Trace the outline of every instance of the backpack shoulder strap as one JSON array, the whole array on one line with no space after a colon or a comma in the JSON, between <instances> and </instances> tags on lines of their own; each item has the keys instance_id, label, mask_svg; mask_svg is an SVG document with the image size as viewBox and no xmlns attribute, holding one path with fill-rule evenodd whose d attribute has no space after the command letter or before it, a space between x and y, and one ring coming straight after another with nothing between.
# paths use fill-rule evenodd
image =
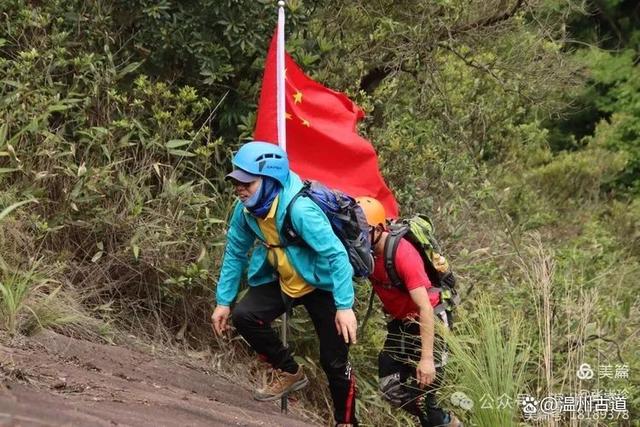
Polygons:
<instances>
[{"instance_id":1,"label":"backpack shoulder strap","mask_svg":"<svg viewBox=\"0 0 640 427\"><path fill-rule=\"evenodd\" d=\"M303 241L299 234L296 231L293 225L291 218L291 212L294 204L298 198L302 196L306 196L310 188L311 182L306 180L305 179L303 188L294 195L287 206L285 216L283 222L283 233L286 240L282 242L282 246L286 246L292 244L301 244Z\"/></svg>"},{"instance_id":2,"label":"backpack shoulder strap","mask_svg":"<svg viewBox=\"0 0 640 427\"><path fill-rule=\"evenodd\" d=\"M385 243L383 252L385 269L393 287L403 288L403 284L399 276L395 267L395 256L401 239L408 231L408 226L400 226L395 229L390 230Z\"/></svg>"}]
</instances>

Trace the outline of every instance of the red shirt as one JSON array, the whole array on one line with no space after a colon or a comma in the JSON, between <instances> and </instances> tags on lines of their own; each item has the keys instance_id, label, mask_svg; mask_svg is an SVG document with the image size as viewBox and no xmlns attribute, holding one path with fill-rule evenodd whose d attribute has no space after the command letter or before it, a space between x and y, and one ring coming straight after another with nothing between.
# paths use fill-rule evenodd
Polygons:
<instances>
[{"instance_id":1,"label":"red shirt","mask_svg":"<svg viewBox=\"0 0 640 427\"><path fill-rule=\"evenodd\" d=\"M404 319L408 317L418 317L419 310L407 290L412 290L422 286L428 289L432 287L431 283L424 268L422 258L412 244L403 238L398 245L394 261L397 273L406 289L400 289L392 286L384 265L384 256L375 256L374 272L370 277L371 282L385 309L391 316L397 319ZM433 307L439 304L439 293L430 293L429 298Z\"/></svg>"}]
</instances>

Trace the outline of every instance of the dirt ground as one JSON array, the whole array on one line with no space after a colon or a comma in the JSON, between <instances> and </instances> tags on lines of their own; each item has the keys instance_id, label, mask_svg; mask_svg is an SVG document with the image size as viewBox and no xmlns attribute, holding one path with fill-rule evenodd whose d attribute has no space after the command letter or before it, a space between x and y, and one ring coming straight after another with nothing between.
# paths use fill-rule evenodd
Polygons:
<instances>
[{"instance_id":1,"label":"dirt ground","mask_svg":"<svg viewBox=\"0 0 640 427\"><path fill-rule=\"evenodd\" d=\"M98 344L67 337L51 332L43 332L35 337L26 339L10 347L0 344L0 426L293 426L313 425L296 415L281 415L277 403L262 403L252 400L249 387L243 387L214 373L202 362L181 362L175 358L158 357L117 346Z\"/></svg>"}]
</instances>

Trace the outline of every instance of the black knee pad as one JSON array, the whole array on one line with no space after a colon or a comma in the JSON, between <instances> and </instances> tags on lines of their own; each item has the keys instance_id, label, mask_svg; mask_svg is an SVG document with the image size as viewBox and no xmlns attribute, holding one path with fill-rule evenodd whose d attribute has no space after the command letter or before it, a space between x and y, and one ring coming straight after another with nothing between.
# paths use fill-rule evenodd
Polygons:
<instances>
[{"instance_id":1,"label":"black knee pad","mask_svg":"<svg viewBox=\"0 0 640 427\"><path fill-rule=\"evenodd\" d=\"M380 378L379 383L379 389L382 394L382 397L393 406L398 407L404 407L411 402L414 396L403 383L399 371L390 375Z\"/></svg>"}]
</instances>

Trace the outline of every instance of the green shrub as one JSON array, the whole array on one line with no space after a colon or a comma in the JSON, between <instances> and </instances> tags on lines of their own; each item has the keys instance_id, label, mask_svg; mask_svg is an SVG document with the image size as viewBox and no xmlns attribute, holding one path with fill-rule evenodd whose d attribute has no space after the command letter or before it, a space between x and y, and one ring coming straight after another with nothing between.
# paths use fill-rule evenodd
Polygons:
<instances>
[{"instance_id":1,"label":"green shrub","mask_svg":"<svg viewBox=\"0 0 640 427\"><path fill-rule=\"evenodd\" d=\"M615 153L602 149L595 148L591 150L559 154L550 163L532 170L528 175L528 180L538 191L541 197L547 197L560 204L570 201L579 204L599 199L603 185L613 180L624 168L626 164L626 159L624 155Z\"/></svg>"},{"instance_id":2,"label":"green shrub","mask_svg":"<svg viewBox=\"0 0 640 427\"><path fill-rule=\"evenodd\" d=\"M44 263L58 261L67 266L66 280L83 291L83 303L100 307L117 299L120 320L131 319L124 314L135 311L139 318L152 318L149 330L154 332L156 320L176 330L189 319L202 319L211 306L210 269L218 264L215 253L230 200L220 189L225 170L215 164L225 164L230 149L211 133L215 105L190 86L176 87L138 73L141 64L132 60L117 40L102 37L112 29L111 8L97 2L84 10L72 2L49 2L39 8L17 0L3 5L0 34L3 46L0 58L0 76L7 83L0 88L0 180L14 195L7 193L2 216L13 215L24 227L25 247L35 248ZM96 25L74 32L76 21L82 21L87 13L93 14ZM21 288L12 285L5 288L19 299ZM22 265L27 251L14 254L17 262ZM38 202L18 206L26 200Z\"/></svg>"}]
</instances>

